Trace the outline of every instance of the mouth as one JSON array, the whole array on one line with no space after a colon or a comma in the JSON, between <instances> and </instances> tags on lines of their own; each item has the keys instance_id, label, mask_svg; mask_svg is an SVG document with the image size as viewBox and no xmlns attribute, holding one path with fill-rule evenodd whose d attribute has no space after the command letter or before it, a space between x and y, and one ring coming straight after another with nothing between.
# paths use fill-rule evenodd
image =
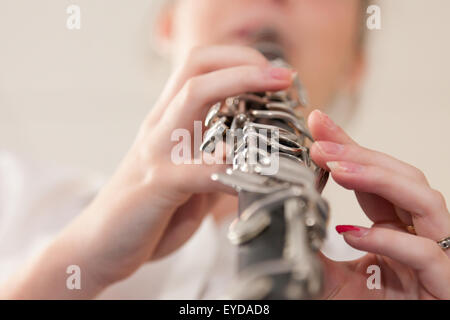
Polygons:
<instances>
[{"instance_id":1,"label":"mouth","mask_svg":"<svg viewBox=\"0 0 450 320\"><path fill-rule=\"evenodd\" d=\"M256 49L266 56L267 59L272 60L279 58L286 60L286 52L284 44L281 33L275 27L271 26L257 26L257 27L238 30L237 34L245 44L250 46Z\"/></svg>"},{"instance_id":2,"label":"mouth","mask_svg":"<svg viewBox=\"0 0 450 320\"><path fill-rule=\"evenodd\" d=\"M267 41L260 41L262 42L257 42L251 46L263 54L270 61L278 59L287 60L285 52L285 49L279 44L275 42Z\"/></svg>"}]
</instances>

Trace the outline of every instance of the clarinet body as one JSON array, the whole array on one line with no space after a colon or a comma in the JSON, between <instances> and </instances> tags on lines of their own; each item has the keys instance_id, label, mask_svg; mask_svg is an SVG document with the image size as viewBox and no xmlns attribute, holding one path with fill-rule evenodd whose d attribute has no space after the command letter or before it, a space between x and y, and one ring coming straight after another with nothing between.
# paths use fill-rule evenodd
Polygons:
<instances>
[{"instance_id":1,"label":"clarinet body","mask_svg":"<svg viewBox=\"0 0 450 320\"><path fill-rule=\"evenodd\" d=\"M237 189L239 195L239 214L230 226L228 236L229 240L239 247L239 276L226 297L233 299L314 299L320 295L322 287L322 269L317 254L325 237L329 211L327 203L320 195L328 179L328 173L314 164L309 157L308 141L314 141L299 110L307 105L306 96L297 75L290 89L278 92L247 93L236 97L231 97L224 102L214 105L209 111L205 124L208 128L201 149L206 152L214 152L218 143L226 138L227 145L231 146L232 154L226 154L232 158L233 167L227 170L226 174L213 174L212 179ZM278 54L261 46L260 51L268 57L275 66L290 67Z\"/></svg>"}]
</instances>

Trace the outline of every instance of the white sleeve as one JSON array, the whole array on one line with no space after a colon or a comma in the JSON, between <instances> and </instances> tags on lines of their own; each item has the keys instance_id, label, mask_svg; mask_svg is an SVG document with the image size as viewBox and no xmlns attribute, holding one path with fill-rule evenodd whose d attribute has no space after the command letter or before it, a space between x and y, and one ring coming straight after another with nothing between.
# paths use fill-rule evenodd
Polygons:
<instances>
[{"instance_id":1,"label":"white sleeve","mask_svg":"<svg viewBox=\"0 0 450 320\"><path fill-rule=\"evenodd\" d=\"M83 210L96 194L104 180L100 178L93 178L72 170L33 163L11 153L0 150L0 284L29 259L49 243L54 236L78 214ZM213 217L207 217L191 239L181 248L167 257L141 267L137 272L127 279L109 287L97 298L101 299L197 299L204 284L217 250L214 241L216 232Z\"/></svg>"},{"instance_id":2,"label":"white sleeve","mask_svg":"<svg viewBox=\"0 0 450 320\"><path fill-rule=\"evenodd\" d=\"M80 212L92 199L103 181L97 177L89 177L74 170L42 165L25 160L12 153L0 150L0 283L4 280L15 270L50 241L52 237Z\"/></svg>"}]
</instances>

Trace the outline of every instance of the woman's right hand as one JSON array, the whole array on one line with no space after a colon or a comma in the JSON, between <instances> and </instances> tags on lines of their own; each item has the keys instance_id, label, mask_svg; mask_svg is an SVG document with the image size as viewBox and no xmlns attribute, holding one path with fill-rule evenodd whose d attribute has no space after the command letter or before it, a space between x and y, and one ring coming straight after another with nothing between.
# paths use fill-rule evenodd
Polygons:
<instances>
[{"instance_id":1,"label":"woman's right hand","mask_svg":"<svg viewBox=\"0 0 450 320\"><path fill-rule=\"evenodd\" d=\"M195 231L214 200L213 193L228 190L219 184L211 181L211 174L225 169L225 164L211 165L206 164L176 165L171 159L173 147L180 142L171 140L173 132L178 129L187 129L194 138L194 120L203 123L210 106L229 97L246 92L284 89L290 85L293 71L286 69L274 69L262 54L252 48L233 46L213 46L194 49L187 57L184 64L172 75L153 109L145 120L134 144L111 182L104 190L94 205L95 211L110 207L114 198L120 205L113 206L118 211L114 225L114 232L118 248L127 248L120 254L126 257L135 256L132 266L128 265L126 275L145 261L159 258L168 254L183 244ZM120 209L125 204L126 210ZM122 227L130 224L131 228Z\"/></svg>"},{"instance_id":2,"label":"woman's right hand","mask_svg":"<svg viewBox=\"0 0 450 320\"><path fill-rule=\"evenodd\" d=\"M128 277L144 263L167 255L183 244L196 230L214 199L213 194L225 190L219 183L213 183L210 178L212 173L225 170L225 165L175 165L171 159L172 149L179 142L173 142L171 136L175 129L187 129L193 137L194 121L204 121L210 106L231 96L254 91L277 91L289 87L292 80L292 70L273 68L263 55L251 48L234 46L213 46L194 49L187 57L185 62L171 77L156 104L141 126L138 136L116 172L85 211L60 233L39 260L54 261L47 264L48 284L55 281L55 273L51 274L50 269L66 268L72 264L77 264L91 280L99 283L92 286L92 292L85 291L83 298L91 297L110 284ZM65 269L60 271L63 275L61 282L66 280ZM39 265L28 269L38 273ZM45 281L42 272L38 276Z\"/></svg>"}]
</instances>

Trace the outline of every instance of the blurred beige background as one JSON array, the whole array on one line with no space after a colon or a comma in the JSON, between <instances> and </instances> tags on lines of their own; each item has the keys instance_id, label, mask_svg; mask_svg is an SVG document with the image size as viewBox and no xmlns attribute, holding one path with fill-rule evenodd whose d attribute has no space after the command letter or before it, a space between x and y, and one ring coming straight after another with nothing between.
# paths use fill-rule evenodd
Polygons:
<instances>
[{"instance_id":1,"label":"blurred beige background","mask_svg":"<svg viewBox=\"0 0 450 320\"><path fill-rule=\"evenodd\" d=\"M151 17L155 14L157 1L145 0L0 0L0 148L13 150L31 158L106 174L111 173L132 141L140 123L151 107L161 89L168 74L168 65L151 50ZM381 0L382 16L382 31L369 31L369 71L358 110L345 126L354 138L365 146L383 151L421 168L428 177L432 185L450 199L450 141L450 90L449 85L450 63L450 18L450 0ZM325 193L331 204L333 215L332 224L341 223L368 224L351 193L338 187L332 182L327 187ZM71 4L78 4L82 10L82 26L80 31L69 31L66 27L66 8Z\"/></svg>"}]
</instances>

